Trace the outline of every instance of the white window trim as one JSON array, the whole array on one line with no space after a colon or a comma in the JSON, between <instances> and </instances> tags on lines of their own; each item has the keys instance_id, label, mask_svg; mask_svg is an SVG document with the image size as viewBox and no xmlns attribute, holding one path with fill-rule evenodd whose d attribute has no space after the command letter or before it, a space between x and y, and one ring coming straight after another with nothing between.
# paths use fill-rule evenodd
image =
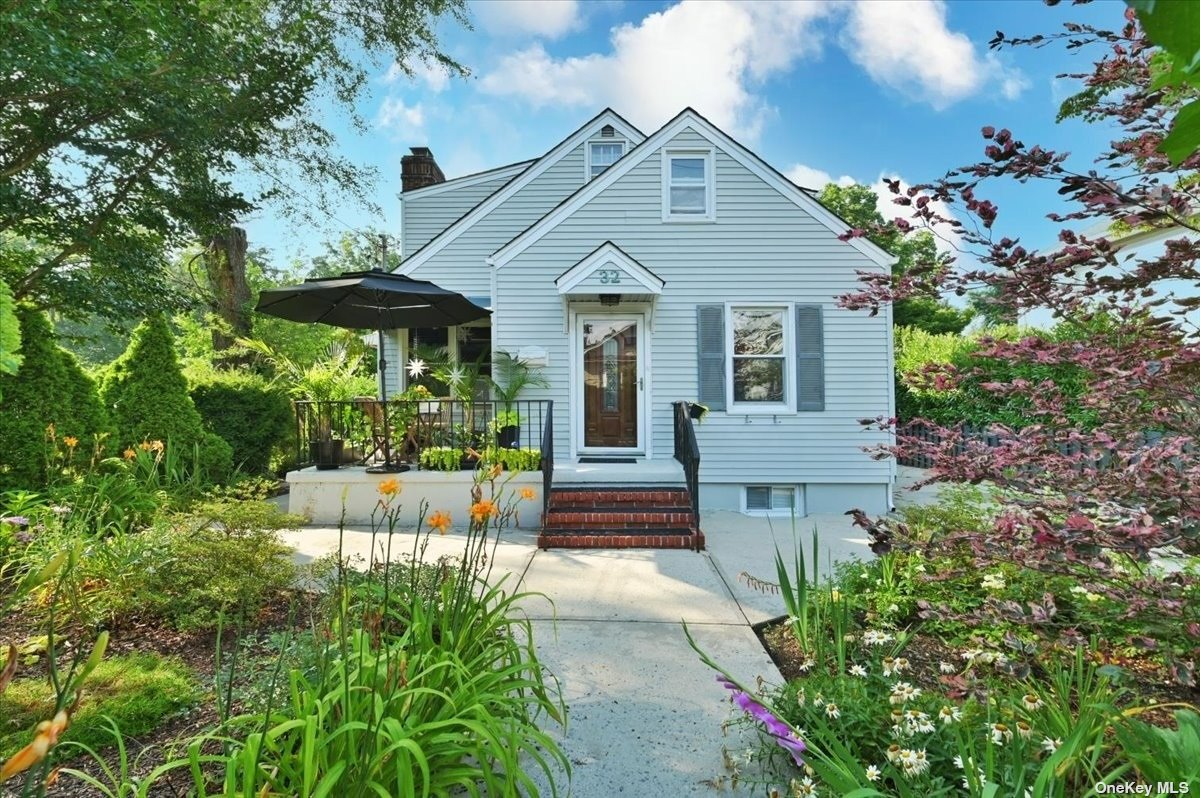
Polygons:
<instances>
[{"instance_id":1,"label":"white window trim","mask_svg":"<svg viewBox=\"0 0 1200 798\"><path fill-rule=\"evenodd\" d=\"M625 139L604 138L599 139L591 139L585 142L585 151L584 178L585 184L605 173L602 172L596 175L592 176L592 146L596 144L616 144L621 146L621 153L618 157L618 162L628 151L628 143Z\"/></svg>"},{"instance_id":2,"label":"white window trim","mask_svg":"<svg viewBox=\"0 0 1200 798\"><path fill-rule=\"evenodd\" d=\"M726 412L732 414L755 415L796 414L796 389L795 324L792 305L785 304L742 301L725 303ZM785 401L781 403L749 402L734 402L734 392L733 311L744 310L782 311L784 332L784 391Z\"/></svg>"},{"instance_id":3,"label":"white window trim","mask_svg":"<svg viewBox=\"0 0 1200 798\"><path fill-rule=\"evenodd\" d=\"M673 223L708 223L716 220L715 196L715 157L713 148L675 148L662 150L662 221ZM672 214L670 207L670 189L671 185L670 166L672 158L703 158L705 165L705 180L706 214Z\"/></svg>"},{"instance_id":4,"label":"white window trim","mask_svg":"<svg viewBox=\"0 0 1200 798\"><path fill-rule=\"evenodd\" d=\"M804 494L801 485L785 484L757 483L741 486L741 506L740 510L742 514L755 517L793 517L800 518L805 515L804 504ZM793 490L793 507L789 508L769 509L749 509L748 504L748 489L762 487L773 489L778 488L787 488Z\"/></svg>"}]
</instances>

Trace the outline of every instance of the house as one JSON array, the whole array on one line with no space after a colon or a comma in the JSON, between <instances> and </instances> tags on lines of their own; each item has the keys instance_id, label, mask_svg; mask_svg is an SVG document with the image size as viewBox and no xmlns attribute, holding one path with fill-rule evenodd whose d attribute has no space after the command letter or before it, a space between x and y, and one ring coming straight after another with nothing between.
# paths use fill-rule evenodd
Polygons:
<instances>
[{"instance_id":1,"label":"house","mask_svg":"<svg viewBox=\"0 0 1200 798\"><path fill-rule=\"evenodd\" d=\"M679 457L680 436L694 435L699 457L695 503L701 508L777 514L841 513L854 507L877 513L889 510L894 467L890 460L874 460L864 449L887 441L881 433L866 430L859 419L893 415L891 315L841 310L835 297L856 289L858 271L888 270L893 258L864 239L838 240L848 226L815 199L694 110L687 109L648 136L610 109L597 115L538 158L446 181L429 148L415 148L403 158L402 262L397 271L456 291L493 310L490 320L456 330L396 330L385 342L385 382L391 396L404 389L413 348L422 342L445 345L465 359L487 350L513 353L541 370L550 387L527 389L522 399L552 400L553 486L590 482L634 487L686 482L687 453ZM710 410L702 422L679 430L680 402L697 402ZM619 501L619 497L591 495L567 510Z\"/></svg>"}]
</instances>

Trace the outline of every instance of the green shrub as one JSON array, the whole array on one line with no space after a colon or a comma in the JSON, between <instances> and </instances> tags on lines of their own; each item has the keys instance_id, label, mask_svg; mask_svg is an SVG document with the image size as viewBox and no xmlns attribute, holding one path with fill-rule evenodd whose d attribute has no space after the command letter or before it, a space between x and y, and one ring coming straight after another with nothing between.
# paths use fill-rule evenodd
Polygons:
<instances>
[{"instance_id":1,"label":"green shrub","mask_svg":"<svg viewBox=\"0 0 1200 798\"><path fill-rule=\"evenodd\" d=\"M272 456L289 442L293 433L293 418L290 401L283 390L269 385L262 377L249 373L224 372L207 375L192 386L190 395L208 430L220 436L231 446L234 465L247 474L265 474L270 467Z\"/></svg>"},{"instance_id":2,"label":"green shrub","mask_svg":"<svg viewBox=\"0 0 1200 798\"><path fill-rule=\"evenodd\" d=\"M493 448L485 451L485 462L489 464L501 464L505 470L514 471L535 471L540 468L541 454L540 449L530 448Z\"/></svg>"},{"instance_id":3,"label":"green shrub","mask_svg":"<svg viewBox=\"0 0 1200 798\"><path fill-rule=\"evenodd\" d=\"M164 719L189 707L199 696L191 671L180 661L148 653L139 653L102 660L87 680L82 699L62 740L97 747L111 743L111 731L103 719L110 716L126 736L136 737L154 730ZM0 727L0 760L6 759L30 741L33 728L52 714L55 703L53 688L44 678L16 679L0 697L0 717L5 721ZM71 752L69 746L57 750Z\"/></svg>"},{"instance_id":4,"label":"green shrub","mask_svg":"<svg viewBox=\"0 0 1200 798\"><path fill-rule=\"evenodd\" d=\"M419 463L422 468L430 470L449 471L455 471L460 470L462 460L466 452L460 448L444 446L426 447L421 451L419 457Z\"/></svg>"},{"instance_id":5,"label":"green shrub","mask_svg":"<svg viewBox=\"0 0 1200 798\"><path fill-rule=\"evenodd\" d=\"M21 324L24 362L18 375L0 374L0 472L0 490L12 488L41 488L47 483L49 447L47 431L52 424L59 439L70 436L81 443L75 451L76 458L91 452L94 436L110 429L107 415L97 395L95 386L72 356L56 344L53 327L43 313L27 305L20 305L16 314Z\"/></svg>"},{"instance_id":6,"label":"green shrub","mask_svg":"<svg viewBox=\"0 0 1200 798\"><path fill-rule=\"evenodd\" d=\"M164 316L156 315L147 319L135 329L128 349L106 369L102 383L103 399L112 416L122 448L153 440L168 441L185 451L199 449L198 465L209 480L222 481L228 477L232 468L232 450L229 444L217 434L206 430L202 419L187 391L187 385L175 353L173 336Z\"/></svg>"}]
</instances>

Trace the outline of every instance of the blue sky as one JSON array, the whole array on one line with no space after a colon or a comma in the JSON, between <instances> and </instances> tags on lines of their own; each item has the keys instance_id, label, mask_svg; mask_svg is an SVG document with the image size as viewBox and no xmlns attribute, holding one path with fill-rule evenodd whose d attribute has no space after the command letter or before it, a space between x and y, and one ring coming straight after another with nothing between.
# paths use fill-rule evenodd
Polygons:
<instances>
[{"instance_id":1,"label":"blue sky","mask_svg":"<svg viewBox=\"0 0 1200 798\"><path fill-rule=\"evenodd\" d=\"M266 246L277 263L320 254L322 242L349 227L399 233L400 157L413 145L430 146L448 178L540 155L605 106L611 106L648 134L689 104L801 184L815 188L828 179L876 184L885 176L920 182L982 157L982 126L1009 127L1020 140L1074 153L1072 164L1085 170L1110 136L1102 127L1075 122L1054 123L1058 103L1073 91L1070 82L1054 78L1057 73L1087 71L1093 53L1069 53L1061 46L990 51L986 44L998 29L1011 35L1053 32L1066 20L1119 26L1125 6L1121 1L1049 8L1033 0L938 2L923 0L756 2L749 0L685 0L678 2L543 0L483 0L470 4L474 30L443 26L444 49L473 73L464 81L417 63L411 79L394 65L378 64L371 94L358 109L370 127L364 134L333 118L341 152L356 163L373 165L380 173L376 195L382 217L347 203L321 226L297 225L267 209L245 221L252 246ZM1050 244L1056 231L1044 214L1059 207L1052 187L999 186L984 194L1001 206L997 230L1037 247Z\"/></svg>"}]
</instances>

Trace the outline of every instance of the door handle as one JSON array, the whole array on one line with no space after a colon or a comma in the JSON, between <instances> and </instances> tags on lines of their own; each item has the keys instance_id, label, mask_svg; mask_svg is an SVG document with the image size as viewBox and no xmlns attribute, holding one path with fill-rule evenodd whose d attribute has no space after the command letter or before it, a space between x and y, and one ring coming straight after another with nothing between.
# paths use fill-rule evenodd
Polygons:
<instances>
[{"instance_id":1,"label":"door handle","mask_svg":"<svg viewBox=\"0 0 1200 798\"><path fill-rule=\"evenodd\" d=\"M638 377L638 387L639 391L644 389L643 383L643 379L642 377Z\"/></svg>"}]
</instances>

